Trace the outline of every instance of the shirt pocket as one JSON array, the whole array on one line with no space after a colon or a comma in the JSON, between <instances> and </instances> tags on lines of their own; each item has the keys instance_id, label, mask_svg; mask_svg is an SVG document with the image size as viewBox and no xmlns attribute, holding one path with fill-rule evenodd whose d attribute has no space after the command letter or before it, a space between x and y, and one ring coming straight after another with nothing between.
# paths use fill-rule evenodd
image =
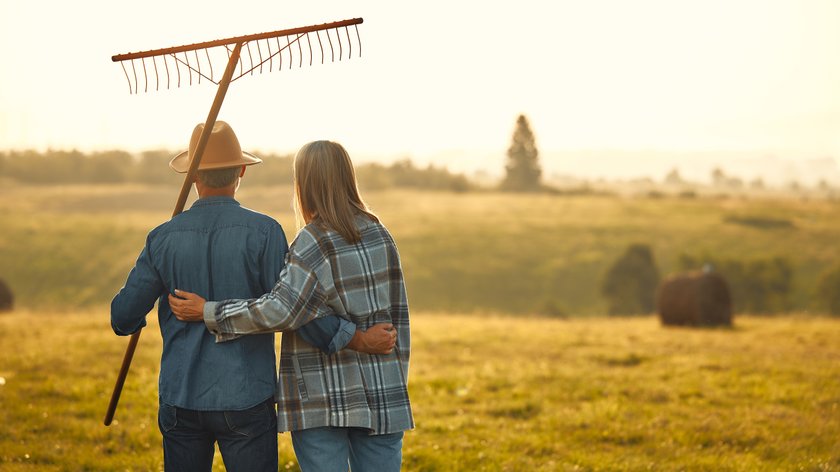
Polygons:
<instances>
[{"instance_id":1,"label":"shirt pocket","mask_svg":"<svg viewBox=\"0 0 840 472\"><path fill-rule=\"evenodd\" d=\"M293 355L292 362L295 373L295 378L298 390L299 395L302 401L308 401L309 399L308 391L306 385L298 357Z\"/></svg>"}]
</instances>

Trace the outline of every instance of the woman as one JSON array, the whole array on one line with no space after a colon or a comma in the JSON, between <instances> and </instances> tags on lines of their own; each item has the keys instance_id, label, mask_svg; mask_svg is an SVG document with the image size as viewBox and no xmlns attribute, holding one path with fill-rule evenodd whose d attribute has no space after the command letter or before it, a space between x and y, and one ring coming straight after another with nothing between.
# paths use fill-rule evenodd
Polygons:
<instances>
[{"instance_id":1,"label":"woman","mask_svg":"<svg viewBox=\"0 0 840 472\"><path fill-rule=\"evenodd\" d=\"M388 355L369 355L346 349L328 356L310 345L297 333L283 335L279 376L278 431L292 431L293 445L302 471L347 471L348 463L354 472L400 470L403 432L414 427L407 389L410 342L408 306L398 251L390 234L360 198L351 159L341 144L328 141L315 141L302 147L294 159L296 206L298 217L306 223L290 247L287 262L273 291L256 300L228 300L212 303L194 294L175 290L179 298L170 296L170 305L178 318L185 321L204 321L219 343L239 335L296 329L312 319L334 313L347 318L364 330L378 322L391 322L395 328L396 346Z\"/></svg>"}]
</instances>

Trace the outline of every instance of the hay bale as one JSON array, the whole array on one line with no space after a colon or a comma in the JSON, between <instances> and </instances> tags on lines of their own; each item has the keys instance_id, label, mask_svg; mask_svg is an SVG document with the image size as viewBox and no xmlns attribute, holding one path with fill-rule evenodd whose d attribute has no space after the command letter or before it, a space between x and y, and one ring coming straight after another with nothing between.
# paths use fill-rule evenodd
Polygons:
<instances>
[{"instance_id":1,"label":"hay bale","mask_svg":"<svg viewBox=\"0 0 840 472\"><path fill-rule=\"evenodd\" d=\"M732 326L732 301L729 287L725 279L719 273L704 271L698 271L673 275L665 279L660 285L657 291L657 308L662 325L693 326Z\"/></svg>"},{"instance_id":2,"label":"hay bale","mask_svg":"<svg viewBox=\"0 0 840 472\"><path fill-rule=\"evenodd\" d=\"M0 279L0 312L5 311L11 311L13 308L13 295L10 288L6 282L2 279Z\"/></svg>"}]
</instances>

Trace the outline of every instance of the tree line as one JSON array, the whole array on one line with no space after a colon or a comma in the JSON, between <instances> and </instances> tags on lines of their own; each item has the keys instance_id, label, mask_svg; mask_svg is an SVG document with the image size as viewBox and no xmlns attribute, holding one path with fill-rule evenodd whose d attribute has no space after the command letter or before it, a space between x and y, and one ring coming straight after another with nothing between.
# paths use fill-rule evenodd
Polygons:
<instances>
[{"instance_id":1,"label":"tree line","mask_svg":"<svg viewBox=\"0 0 840 472\"><path fill-rule=\"evenodd\" d=\"M116 184L129 183L179 185L183 178L167 166L174 154L165 150L146 151L136 155L120 150L115 150L86 153L75 150L70 151L52 150L41 152L28 150L0 152L0 178L27 184L42 185L71 184ZM381 189L395 187L404 187L436 190L467 191L472 189L472 185L464 175L451 173L446 168L430 165L425 167L417 166L407 158L388 165L365 163L356 166L357 176L361 186L367 189ZM293 155L259 154L263 161L258 171L249 172L247 176L248 185L257 186L293 182Z\"/></svg>"}]
</instances>

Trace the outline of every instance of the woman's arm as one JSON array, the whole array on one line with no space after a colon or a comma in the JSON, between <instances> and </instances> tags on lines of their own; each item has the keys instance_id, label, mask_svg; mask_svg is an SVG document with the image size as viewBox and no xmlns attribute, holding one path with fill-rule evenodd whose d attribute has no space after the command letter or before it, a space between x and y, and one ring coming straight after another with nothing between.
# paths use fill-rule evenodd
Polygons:
<instances>
[{"instance_id":1,"label":"woman's arm","mask_svg":"<svg viewBox=\"0 0 840 472\"><path fill-rule=\"evenodd\" d=\"M326 304L326 296L319 283L315 272L292 249L288 262L280 273L279 279L270 292L256 299L234 299L217 302L207 301L198 295L175 289L176 297L170 296L170 305L176 316L183 321L197 321L203 318L209 330L217 336L217 341L227 340L225 335L234 335L264 333L296 329L314 319L331 314L331 310Z\"/></svg>"},{"instance_id":2,"label":"woman's arm","mask_svg":"<svg viewBox=\"0 0 840 472\"><path fill-rule=\"evenodd\" d=\"M175 316L184 321L204 321L209 331L216 335L217 342L229 340L238 335L293 330L316 318L329 315L332 311L326 304L326 295L315 272L319 265L330 264L321 252L316 240L302 230L289 249L285 263L271 291L255 299L233 299L216 302L206 301L200 296L176 289L174 297L170 296L171 307Z\"/></svg>"},{"instance_id":3,"label":"woman's arm","mask_svg":"<svg viewBox=\"0 0 840 472\"><path fill-rule=\"evenodd\" d=\"M193 293L176 290L177 298L169 294L169 302L173 312L180 321L204 321L210 331L217 335L217 341L223 341L233 338L233 333L220 332L216 318L216 309L213 302L209 303L202 297ZM390 354L395 346L397 332L391 323L378 323L364 331L357 329L345 346L338 347L331 344L328 349L319 348L330 354L345 347L354 350L370 354ZM303 337L308 342L313 343L305 336ZM210 326L216 326L215 330ZM316 322L321 319L329 318L319 318Z\"/></svg>"}]
</instances>

